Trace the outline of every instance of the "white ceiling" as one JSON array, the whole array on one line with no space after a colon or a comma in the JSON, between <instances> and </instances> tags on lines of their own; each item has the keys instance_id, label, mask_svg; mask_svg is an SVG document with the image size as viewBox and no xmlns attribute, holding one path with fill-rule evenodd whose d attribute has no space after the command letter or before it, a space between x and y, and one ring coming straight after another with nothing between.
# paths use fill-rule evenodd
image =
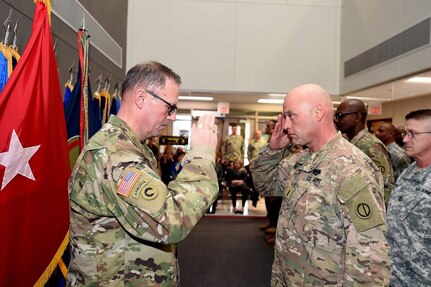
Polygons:
<instances>
[{"instance_id":1,"label":"white ceiling","mask_svg":"<svg viewBox=\"0 0 431 287\"><path fill-rule=\"evenodd\" d=\"M270 112L279 113L282 109L282 104L260 104L256 101L261 98L270 99L283 99L283 95L275 96L274 94L260 93L243 93L221 92L195 91L182 91L181 95L188 96L209 96L213 97L213 101L208 102L204 101L190 101L180 100L178 105L180 109L211 110L217 110L217 102L230 102L230 110L247 111ZM358 91L339 96L340 95L333 96L335 106L347 96L362 99L365 103L382 101L383 102L394 101L424 95L431 94L431 83L426 84L422 83L414 83L406 82L406 80L414 76L427 77L431 77L431 70L414 75Z\"/></svg>"}]
</instances>

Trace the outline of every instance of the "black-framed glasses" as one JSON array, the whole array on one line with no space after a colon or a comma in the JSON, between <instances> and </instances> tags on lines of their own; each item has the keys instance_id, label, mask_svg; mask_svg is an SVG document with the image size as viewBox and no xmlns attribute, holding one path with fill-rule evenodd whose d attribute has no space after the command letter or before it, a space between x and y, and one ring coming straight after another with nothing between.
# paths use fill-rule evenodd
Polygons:
<instances>
[{"instance_id":1,"label":"black-framed glasses","mask_svg":"<svg viewBox=\"0 0 431 287\"><path fill-rule=\"evenodd\" d=\"M338 112L334 114L334 118L335 120L339 120L343 118L345 116L351 114L355 114L358 112L350 112L344 113Z\"/></svg>"},{"instance_id":2,"label":"black-framed glasses","mask_svg":"<svg viewBox=\"0 0 431 287\"><path fill-rule=\"evenodd\" d=\"M145 90L145 92L149 94L155 98L161 101L167 105L168 107L167 114L170 116L176 112L177 108L177 106L171 104L164 99L153 92L148 90Z\"/></svg>"},{"instance_id":3,"label":"black-framed glasses","mask_svg":"<svg viewBox=\"0 0 431 287\"><path fill-rule=\"evenodd\" d=\"M431 131L418 132L409 130L406 130L402 132L402 138L405 138L403 137L408 136L409 138L413 138L417 135L422 134L431 134Z\"/></svg>"}]
</instances>

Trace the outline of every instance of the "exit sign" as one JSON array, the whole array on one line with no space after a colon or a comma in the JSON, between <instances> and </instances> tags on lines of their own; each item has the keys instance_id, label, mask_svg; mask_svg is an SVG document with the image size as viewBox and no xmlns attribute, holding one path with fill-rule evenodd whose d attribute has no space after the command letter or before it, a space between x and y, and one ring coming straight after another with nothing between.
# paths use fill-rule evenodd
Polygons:
<instances>
[{"instance_id":1,"label":"exit sign","mask_svg":"<svg viewBox=\"0 0 431 287\"><path fill-rule=\"evenodd\" d=\"M381 102L373 102L375 103L370 103L368 109L368 114L371 115L381 115L382 113L382 106Z\"/></svg>"}]
</instances>

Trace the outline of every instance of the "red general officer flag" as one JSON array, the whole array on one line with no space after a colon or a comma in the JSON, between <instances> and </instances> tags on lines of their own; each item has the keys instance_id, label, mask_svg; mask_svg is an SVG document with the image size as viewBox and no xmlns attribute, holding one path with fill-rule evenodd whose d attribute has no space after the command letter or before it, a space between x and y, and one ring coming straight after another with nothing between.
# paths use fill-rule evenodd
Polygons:
<instances>
[{"instance_id":1,"label":"red general officer flag","mask_svg":"<svg viewBox=\"0 0 431 287\"><path fill-rule=\"evenodd\" d=\"M31 37L23 54L0 96L0 286L43 286L62 254L68 242L68 202L67 183L70 170L68 161L66 132L60 87L51 33L48 9L44 3L49 7L49 0L39 0L36 4Z\"/></svg>"}]
</instances>

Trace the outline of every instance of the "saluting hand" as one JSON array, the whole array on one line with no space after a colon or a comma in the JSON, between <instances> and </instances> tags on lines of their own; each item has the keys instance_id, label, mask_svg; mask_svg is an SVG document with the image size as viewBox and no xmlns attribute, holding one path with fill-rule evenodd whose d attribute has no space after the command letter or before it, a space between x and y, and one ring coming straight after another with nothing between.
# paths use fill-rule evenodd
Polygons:
<instances>
[{"instance_id":1,"label":"saluting hand","mask_svg":"<svg viewBox=\"0 0 431 287\"><path fill-rule=\"evenodd\" d=\"M200 117L197 124L193 124L191 130L191 134L190 139L191 145L204 145L216 151L217 141L217 126L213 123L215 123L215 117L211 115L205 115Z\"/></svg>"},{"instance_id":2,"label":"saluting hand","mask_svg":"<svg viewBox=\"0 0 431 287\"><path fill-rule=\"evenodd\" d=\"M287 134L288 133L285 133L283 128L284 124L283 125L284 121L282 114L278 114L278 119L273 131L268 145L271 150L276 150L283 149L289 145L291 141Z\"/></svg>"}]
</instances>

